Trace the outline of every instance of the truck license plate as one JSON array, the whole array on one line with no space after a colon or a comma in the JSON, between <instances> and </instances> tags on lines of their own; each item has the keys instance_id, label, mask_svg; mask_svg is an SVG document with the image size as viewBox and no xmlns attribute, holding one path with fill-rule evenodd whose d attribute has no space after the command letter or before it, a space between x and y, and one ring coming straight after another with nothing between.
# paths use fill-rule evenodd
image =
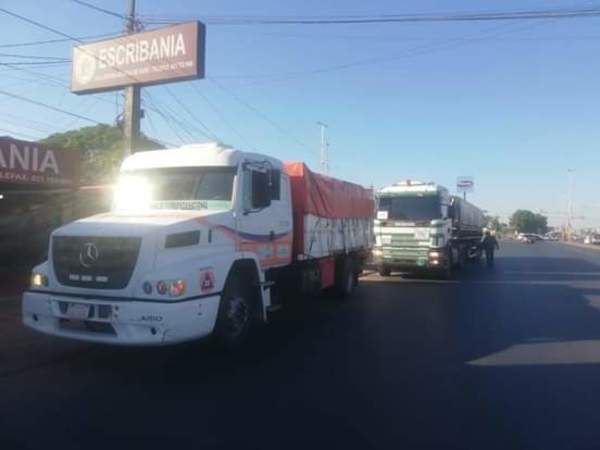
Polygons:
<instances>
[{"instance_id":1,"label":"truck license plate","mask_svg":"<svg viewBox=\"0 0 600 450\"><path fill-rule=\"evenodd\" d=\"M68 316L75 319L86 319L89 317L90 307L89 305L77 303L70 303L67 313Z\"/></svg>"}]
</instances>

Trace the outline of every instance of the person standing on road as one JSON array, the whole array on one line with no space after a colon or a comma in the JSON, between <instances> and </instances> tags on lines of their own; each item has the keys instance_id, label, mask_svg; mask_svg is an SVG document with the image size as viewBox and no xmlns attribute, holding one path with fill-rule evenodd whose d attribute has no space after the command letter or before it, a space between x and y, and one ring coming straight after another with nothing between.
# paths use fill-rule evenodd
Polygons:
<instances>
[{"instance_id":1,"label":"person standing on road","mask_svg":"<svg viewBox=\"0 0 600 450\"><path fill-rule=\"evenodd\" d=\"M498 241L495 236L490 233L490 231L486 231L481 243L481 245L485 253L488 265L492 265L494 262L494 255L495 251L500 249Z\"/></svg>"}]
</instances>

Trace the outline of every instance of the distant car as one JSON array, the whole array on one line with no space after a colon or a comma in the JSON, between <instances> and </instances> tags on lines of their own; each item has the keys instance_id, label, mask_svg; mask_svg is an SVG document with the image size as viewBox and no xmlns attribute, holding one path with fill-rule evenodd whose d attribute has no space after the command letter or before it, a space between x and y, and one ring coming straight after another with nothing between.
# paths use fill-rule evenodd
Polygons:
<instances>
[{"instance_id":1,"label":"distant car","mask_svg":"<svg viewBox=\"0 0 600 450\"><path fill-rule=\"evenodd\" d=\"M591 245L600 245L600 234L589 234L591 235L587 235L584 240L584 244Z\"/></svg>"},{"instance_id":2,"label":"distant car","mask_svg":"<svg viewBox=\"0 0 600 450\"><path fill-rule=\"evenodd\" d=\"M541 239L536 235L534 234L524 233L520 235L519 240L524 243L528 244L532 244Z\"/></svg>"}]
</instances>

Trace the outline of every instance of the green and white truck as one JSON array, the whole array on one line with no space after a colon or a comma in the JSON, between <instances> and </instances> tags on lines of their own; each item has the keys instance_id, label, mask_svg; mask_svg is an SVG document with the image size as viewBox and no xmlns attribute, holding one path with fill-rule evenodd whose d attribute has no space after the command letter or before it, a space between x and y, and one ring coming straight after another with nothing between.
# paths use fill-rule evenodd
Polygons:
<instances>
[{"instance_id":1,"label":"green and white truck","mask_svg":"<svg viewBox=\"0 0 600 450\"><path fill-rule=\"evenodd\" d=\"M453 269L461 268L469 260L477 260L481 257L480 244L483 234L484 220L483 211L460 197L451 195L445 187L436 184L408 180L384 188L377 195L377 213L374 225L376 241L373 251L373 261L380 275L389 276L393 271L410 272L428 271L445 278L451 277Z\"/></svg>"}]
</instances>

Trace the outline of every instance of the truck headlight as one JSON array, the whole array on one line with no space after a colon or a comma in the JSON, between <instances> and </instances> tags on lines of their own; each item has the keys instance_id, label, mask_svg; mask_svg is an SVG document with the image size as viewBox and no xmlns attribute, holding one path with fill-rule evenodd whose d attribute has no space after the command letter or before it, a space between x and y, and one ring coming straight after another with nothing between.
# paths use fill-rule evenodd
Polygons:
<instances>
[{"instance_id":1,"label":"truck headlight","mask_svg":"<svg viewBox=\"0 0 600 450\"><path fill-rule=\"evenodd\" d=\"M432 259L437 259L441 257L443 255L438 251L433 251L429 253L429 257Z\"/></svg>"},{"instance_id":2,"label":"truck headlight","mask_svg":"<svg viewBox=\"0 0 600 450\"><path fill-rule=\"evenodd\" d=\"M156 286L156 290L158 294L163 295L167 295L170 297L179 297L185 294L186 290L186 284L185 280L181 279L175 280L161 280L157 282Z\"/></svg>"},{"instance_id":3,"label":"truck headlight","mask_svg":"<svg viewBox=\"0 0 600 450\"><path fill-rule=\"evenodd\" d=\"M32 273L30 280L30 285L32 288L36 288L47 287L48 285L48 278L46 275L39 273Z\"/></svg>"},{"instance_id":4,"label":"truck headlight","mask_svg":"<svg viewBox=\"0 0 600 450\"><path fill-rule=\"evenodd\" d=\"M381 256L383 255L383 251L380 249L373 249L372 252L373 256Z\"/></svg>"},{"instance_id":5,"label":"truck headlight","mask_svg":"<svg viewBox=\"0 0 600 450\"><path fill-rule=\"evenodd\" d=\"M179 280L175 280L170 283L169 295L172 297L178 297L184 295L186 291L186 284L184 280L178 279Z\"/></svg>"}]
</instances>

